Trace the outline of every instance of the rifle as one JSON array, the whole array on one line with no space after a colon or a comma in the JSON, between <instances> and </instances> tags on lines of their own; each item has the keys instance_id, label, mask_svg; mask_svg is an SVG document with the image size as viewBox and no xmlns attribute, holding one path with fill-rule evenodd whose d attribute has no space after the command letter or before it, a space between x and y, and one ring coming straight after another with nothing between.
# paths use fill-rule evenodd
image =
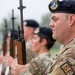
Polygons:
<instances>
[{"instance_id":1,"label":"rifle","mask_svg":"<svg viewBox=\"0 0 75 75\"><path fill-rule=\"evenodd\" d=\"M7 54L9 51L9 55L13 57L14 59L15 57L15 44L14 46L15 42L15 34L16 30L14 28L14 19L16 19L14 16L14 10L12 8L12 19L11 17L12 23L12 30L9 32L11 32L11 36L9 36L10 40L7 40L10 42L7 44L9 48L8 47L8 51ZM8 74L10 75L10 69L11 69L8 65L5 72L5 74L9 75Z\"/></svg>"},{"instance_id":2,"label":"rifle","mask_svg":"<svg viewBox=\"0 0 75 75\"><path fill-rule=\"evenodd\" d=\"M5 18L4 22L5 20L5 30L3 32L3 43L2 47L3 51L3 56L6 54L7 50L7 41L6 43L7 35L7 20ZM2 71L1 75L5 75L3 71Z\"/></svg>"},{"instance_id":3,"label":"rifle","mask_svg":"<svg viewBox=\"0 0 75 75\"><path fill-rule=\"evenodd\" d=\"M4 38L3 39L3 55L5 55L7 51L7 46L6 42L7 34L7 20L5 18L4 22L5 20L5 31L3 33Z\"/></svg>"},{"instance_id":4,"label":"rifle","mask_svg":"<svg viewBox=\"0 0 75 75\"><path fill-rule=\"evenodd\" d=\"M20 2L20 6L18 8L20 11L21 24L21 31L22 31L21 35L18 39L17 42L17 46L18 58L18 64L23 64L21 65L26 64L26 49L24 37L23 32L23 9L27 7L23 6L22 1L23 0L19 0Z\"/></svg>"},{"instance_id":5,"label":"rifle","mask_svg":"<svg viewBox=\"0 0 75 75\"><path fill-rule=\"evenodd\" d=\"M14 44L15 40L14 42L15 38L14 36L15 34L14 23L14 19L16 19L14 16L14 10L12 8L12 19L11 17L12 23L12 27L11 34L10 47L10 56L14 57L15 59L15 53Z\"/></svg>"}]
</instances>

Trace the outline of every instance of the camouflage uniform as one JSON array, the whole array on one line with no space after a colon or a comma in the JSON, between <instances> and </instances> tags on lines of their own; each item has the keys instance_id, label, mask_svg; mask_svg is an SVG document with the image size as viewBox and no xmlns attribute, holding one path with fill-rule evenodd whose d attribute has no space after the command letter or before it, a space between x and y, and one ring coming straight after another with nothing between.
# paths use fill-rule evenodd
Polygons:
<instances>
[{"instance_id":1,"label":"camouflage uniform","mask_svg":"<svg viewBox=\"0 0 75 75\"><path fill-rule=\"evenodd\" d=\"M26 44L26 62L28 63L32 62L30 61L38 55L32 51L31 45L30 41L27 41Z\"/></svg>"},{"instance_id":2,"label":"camouflage uniform","mask_svg":"<svg viewBox=\"0 0 75 75\"><path fill-rule=\"evenodd\" d=\"M75 75L75 38L69 42L63 49L61 53L60 51L58 55L57 54L54 60L52 61L54 62L50 68L51 69L47 69L46 73L43 75ZM47 74L48 70L50 72L51 73Z\"/></svg>"},{"instance_id":3,"label":"camouflage uniform","mask_svg":"<svg viewBox=\"0 0 75 75\"><path fill-rule=\"evenodd\" d=\"M32 60L31 64L30 62L30 67L28 71L23 72L19 75L43 75L44 71L48 68L48 66L52 64L51 60L50 62L51 54L49 53L45 53L40 55L39 56Z\"/></svg>"},{"instance_id":4,"label":"camouflage uniform","mask_svg":"<svg viewBox=\"0 0 75 75\"><path fill-rule=\"evenodd\" d=\"M31 35L27 37L30 37L29 39L26 39L27 38L26 35L24 37L26 41L26 61L27 63L30 63L33 57L34 58L37 54L36 53L32 52L32 48L31 48L31 45L30 42L33 36L32 35L34 35L34 33L30 30L32 32L32 34L30 34L28 33L28 35ZM23 21L23 26L25 27L26 26L27 28L32 28L34 30L39 27L39 25L37 21L31 19L28 19ZM24 34L27 33L27 31L26 32L24 32ZM25 28L24 30L26 30ZM29 30L28 30L29 31ZM26 38L25 38L26 37Z\"/></svg>"}]
</instances>

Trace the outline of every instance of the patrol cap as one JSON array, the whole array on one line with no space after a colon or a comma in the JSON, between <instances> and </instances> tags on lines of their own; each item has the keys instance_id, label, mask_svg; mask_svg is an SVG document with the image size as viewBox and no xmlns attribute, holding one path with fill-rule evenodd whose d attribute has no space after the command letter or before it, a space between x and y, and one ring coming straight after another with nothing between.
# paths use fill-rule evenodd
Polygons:
<instances>
[{"instance_id":1,"label":"patrol cap","mask_svg":"<svg viewBox=\"0 0 75 75\"><path fill-rule=\"evenodd\" d=\"M52 37L52 29L51 28L43 27L38 27L40 28L36 28L34 32L34 34L40 35L39 34L43 36L47 37L47 39L49 39L51 41L55 41Z\"/></svg>"},{"instance_id":2,"label":"patrol cap","mask_svg":"<svg viewBox=\"0 0 75 75\"><path fill-rule=\"evenodd\" d=\"M39 25L37 21L33 20L25 20L23 21L23 25L24 25L35 28L39 27Z\"/></svg>"},{"instance_id":3,"label":"patrol cap","mask_svg":"<svg viewBox=\"0 0 75 75\"><path fill-rule=\"evenodd\" d=\"M75 0L52 0L49 5L49 7L48 5L49 9L52 13L57 13L55 12L60 13L68 13L75 14Z\"/></svg>"}]
</instances>

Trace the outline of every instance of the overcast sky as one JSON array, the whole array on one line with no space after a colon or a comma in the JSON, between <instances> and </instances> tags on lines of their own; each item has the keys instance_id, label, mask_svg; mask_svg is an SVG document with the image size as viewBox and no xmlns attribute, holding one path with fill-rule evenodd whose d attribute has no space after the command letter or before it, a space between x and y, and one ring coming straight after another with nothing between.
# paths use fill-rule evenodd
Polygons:
<instances>
[{"instance_id":1,"label":"overcast sky","mask_svg":"<svg viewBox=\"0 0 75 75\"><path fill-rule=\"evenodd\" d=\"M26 6L26 9L23 10L24 19L34 19L38 21L39 23L41 19L41 17L42 15L48 13L49 12L48 8L48 4L49 4L51 0L21 0L23 1L23 5ZM19 0L0 0L0 23L4 17L8 17L9 13L10 15L12 11L13 8L14 10L14 15L17 15L15 14L19 15L20 13L21 12L17 9L19 5Z\"/></svg>"}]
</instances>

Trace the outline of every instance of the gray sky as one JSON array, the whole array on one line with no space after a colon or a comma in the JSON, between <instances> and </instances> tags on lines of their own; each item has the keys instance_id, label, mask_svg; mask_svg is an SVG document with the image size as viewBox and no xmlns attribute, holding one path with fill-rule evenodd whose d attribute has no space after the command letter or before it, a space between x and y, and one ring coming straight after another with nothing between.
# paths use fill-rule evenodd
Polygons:
<instances>
[{"instance_id":1,"label":"gray sky","mask_svg":"<svg viewBox=\"0 0 75 75\"><path fill-rule=\"evenodd\" d=\"M26 6L26 10L25 8L23 12L24 18L25 19L34 19L38 21L39 23L41 19L41 17L42 15L48 13L49 12L48 8L48 4L49 4L51 0L23 0L23 5ZM10 15L12 11L13 8L14 10L15 16L16 14L19 15L20 13L21 12L17 9L19 5L19 0L0 0L0 23L4 17L8 17L9 13Z\"/></svg>"}]
</instances>

